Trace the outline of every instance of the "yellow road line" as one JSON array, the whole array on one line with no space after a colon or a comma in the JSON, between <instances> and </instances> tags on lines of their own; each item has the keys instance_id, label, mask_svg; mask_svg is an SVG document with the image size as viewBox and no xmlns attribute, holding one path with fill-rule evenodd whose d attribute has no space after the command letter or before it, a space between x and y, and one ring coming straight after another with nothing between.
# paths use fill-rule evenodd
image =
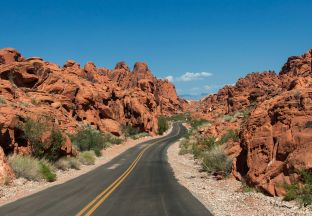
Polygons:
<instances>
[{"instance_id":1,"label":"yellow road line","mask_svg":"<svg viewBox=\"0 0 312 216\"><path fill-rule=\"evenodd\" d=\"M80 216L84 214L90 207L92 207L85 215L85 216L89 216L106 200L109 196L124 180L131 172L137 164L143 155L145 151L153 145L162 141L164 140L159 140L149 145L142 149L136 158L122 175L117 178L112 184L103 191L96 197L87 205L80 211L76 214L76 216ZM180 128L177 129L179 129L177 134L175 135L178 135L180 131ZM93 204L93 208L92 206Z\"/></svg>"},{"instance_id":2,"label":"yellow road line","mask_svg":"<svg viewBox=\"0 0 312 216\"><path fill-rule=\"evenodd\" d=\"M76 216L80 216L89 208L108 191L121 179L122 179L123 176L128 172L138 159L142 153L143 151L146 147L142 150L141 151L137 157L131 164L124 173L120 176L107 188L103 191L87 205L80 211L76 214Z\"/></svg>"},{"instance_id":3,"label":"yellow road line","mask_svg":"<svg viewBox=\"0 0 312 216\"><path fill-rule=\"evenodd\" d=\"M140 160L137 160L134 166L132 166L128 173L113 187L110 191L93 206L85 215L85 216L89 216L104 202L110 195L124 180L131 172L139 161ZM143 154L147 149L146 147L143 151ZM140 159L143 155L142 153L139 158Z\"/></svg>"}]
</instances>

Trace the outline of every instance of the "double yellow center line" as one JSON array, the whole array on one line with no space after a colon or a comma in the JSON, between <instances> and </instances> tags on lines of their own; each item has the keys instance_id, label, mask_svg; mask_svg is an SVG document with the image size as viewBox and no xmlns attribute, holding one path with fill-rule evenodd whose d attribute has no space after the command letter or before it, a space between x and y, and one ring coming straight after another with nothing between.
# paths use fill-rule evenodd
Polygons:
<instances>
[{"instance_id":1,"label":"double yellow center line","mask_svg":"<svg viewBox=\"0 0 312 216\"><path fill-rule=\"evenodd\" d=\"M78 216L80 216L84 214L85 216L89 216L106 200L109 196L124 180L131 172L137 164L139 160L140 160L144 153L148 148L152 146L153 145L149 145L142 149L139 154L136 158L131 164L125 172L120 176L107 188L103 191L96 197L87 205L79 212L75 215ZM157 142L153 143L154 144Z\"/></svg>"},{"instance_id":2,"label":"double yellow center line","mask_svg":"<svg viewBox=\"0 0 312 216\"><path fill-rule=\"evenodd\" d=\"M118 186L122 183L135 167L143 155L146 150L155 144L163 141L167 139L167 137L164 137L164 139L159 140L143 148L135 159L123 174L116 179L111 185L104 190L88 204L80 211L76 214L76 216L80 216L84 215L85 216L89 216L103 203ZM173 136L175 136L179 134L180 130L178 127L178 131L176 135Z\"/></svg>"}]
</instances>

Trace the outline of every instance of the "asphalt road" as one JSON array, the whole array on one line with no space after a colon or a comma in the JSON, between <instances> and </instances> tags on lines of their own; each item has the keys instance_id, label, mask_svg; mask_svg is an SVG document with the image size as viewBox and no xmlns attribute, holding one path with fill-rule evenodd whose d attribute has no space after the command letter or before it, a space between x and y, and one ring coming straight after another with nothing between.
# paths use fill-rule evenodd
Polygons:
<instances>
[{"instance_id":1,"label":"asphalt road","mask_svg":"<svg viewBox=\"0 0 312 216\"><path fill-rule=\"evenodd\" d=\"M94 170L65 183L47 189L4 206L0 208L0 216L8 215L12 216L29 215L33 216L42 215L65 216L78 215L136 216L193 216L212 215L189 191L178 183L174 177L171 169L166 157L166 150L169 145L181 137L187 130L179 123L175 123L172 132L165 137L142 143L126 151L108 163L99 167Z\"/></svg>"}]
</instances>

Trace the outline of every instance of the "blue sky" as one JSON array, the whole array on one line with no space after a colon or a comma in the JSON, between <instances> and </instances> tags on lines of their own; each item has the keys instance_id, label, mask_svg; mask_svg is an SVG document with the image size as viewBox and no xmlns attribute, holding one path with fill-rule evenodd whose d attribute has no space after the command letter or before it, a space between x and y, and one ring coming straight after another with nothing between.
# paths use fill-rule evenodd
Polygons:
<instances>
[{"instance_id":1,"label":"blue sky","mask_svg":"<svg viewBox=\"0 0 312 216\"><path fill-rule=\"evenodd\" d=\"M225 84L232 84L239 78L253 71L274 70L278 72L289 55L300 55L312 47L312 21L311 17L312 0L213 0L209 1L191 0L165 1L159 0L129 1L108 0L102 1L88 0L20 1L0 1L1 17L0 47L13 47L19 50L25 57L38 56L61 65L68 59L74 59L82 65L88 61L94 61L98 67L104 67L113 68L116 62L124 60L132 67L135 61L146 61L155 75L160 78L171 76L180 95L190 95L196 99L202 94L213 93Z\"/></svg>"}]
</instances>

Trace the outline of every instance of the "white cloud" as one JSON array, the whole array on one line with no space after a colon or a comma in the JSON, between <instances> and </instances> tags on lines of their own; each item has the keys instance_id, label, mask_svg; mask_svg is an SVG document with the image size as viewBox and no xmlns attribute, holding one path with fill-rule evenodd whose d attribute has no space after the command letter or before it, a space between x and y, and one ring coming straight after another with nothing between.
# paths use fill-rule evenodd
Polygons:
<instances>
[{"instance_id":1,"label":"white cloud","mask_svg":"<svg viewBox=\"0 0 312 216\"><path fill-rule=\"evenodd\" d=\"M163 79L170 81L168 82L173 82L174 79L173 76L169 75L170 76L167 76Z\"/></svg>"},{"instance_id":2,"label":"white cloud","mask_svg":"<svg viewBox=\"0 0 312 216\"><path fill-rule=\"evenodd\" d=\"M178 78L177 79L177 80L186 82L188 81L197 80L212 76L212 73L206 72L197 72L195 73L191 72L187 72Z\"/></svg>"}]
</instances>

